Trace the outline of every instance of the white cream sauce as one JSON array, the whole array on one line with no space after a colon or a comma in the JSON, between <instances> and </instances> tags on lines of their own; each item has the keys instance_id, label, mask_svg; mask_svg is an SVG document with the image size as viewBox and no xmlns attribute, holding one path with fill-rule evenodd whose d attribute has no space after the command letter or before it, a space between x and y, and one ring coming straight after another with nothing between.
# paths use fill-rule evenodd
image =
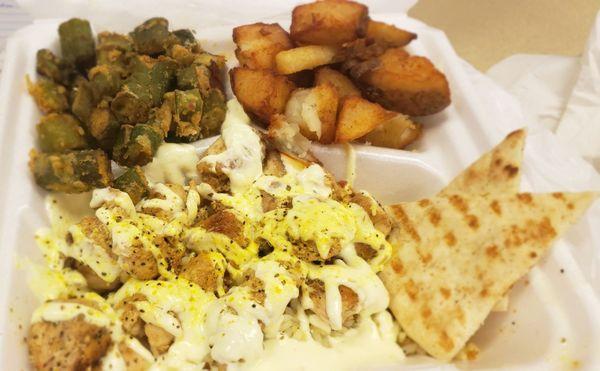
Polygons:
<instances>
[{"instance_id":1,"label":"white cream sauce","mask_svg":"<svg viewBox=\"0 0 600 371\"><path fill-rule=\"evenodd\" d=\"M221 131L222 138L226 146L226 150L221 153L204 157L201 161L210 165L214 171L219 163L223 172L229 177L231 185L231 189L234 194L242 192L252 184L256 179L262 175L262 162L264 155L264 150L263 145L256 131L250 125L250 120L237 100L233 99L227 102L227 113Z\"/></svg>"},{"instance_id":2,"label":"white cream sauce","mask_svg":"<svg viewBox=\"0 0 600 371\"><path fill-rule=\"evenodd\" d=\"M151 183L164 183L185 184L191 180L198 180L197 166L199 159L196 148L189 144L163 143L159 148L152 162L143 167L147 180Z\"/></svg>"}]
</instances>

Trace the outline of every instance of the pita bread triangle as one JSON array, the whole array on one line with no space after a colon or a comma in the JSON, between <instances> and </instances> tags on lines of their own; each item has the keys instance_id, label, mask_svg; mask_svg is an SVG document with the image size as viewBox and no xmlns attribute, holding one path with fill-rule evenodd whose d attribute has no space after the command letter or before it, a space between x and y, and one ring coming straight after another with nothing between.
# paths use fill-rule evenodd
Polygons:
<instances>
[{"instance_id":1,"label":"pita bread triangle","mask_svg":"<svg viewBox=\"0 0 600 371\"><path fill-rule=\"evenodd\" d=\"M523 128L509 133L505 139L490 151L485 154L472 164L449 183L439 194L446 195L457 193L479 194L496 193L515 193L519 191L520 181L520 171L523 154L526 132Z\"/></svg>"},{"instance_id":2,"label":"pita bread triangle","mask_svg":"<svg viewBox=\"0 0 600 371\"><path fill-rule=\"evenodd\" d=\"M449 362L482 324L496 303L518 279L525 275L550 247L551 243L578 219L598 194L590 192L576 193L533 194L527 193L477 196L456 194L394 205L387 209L398 224L393 237L395 249L392 259L380 275L390 294L390 309L408 336L434 357Z\"/></svg>"}]
</instances>

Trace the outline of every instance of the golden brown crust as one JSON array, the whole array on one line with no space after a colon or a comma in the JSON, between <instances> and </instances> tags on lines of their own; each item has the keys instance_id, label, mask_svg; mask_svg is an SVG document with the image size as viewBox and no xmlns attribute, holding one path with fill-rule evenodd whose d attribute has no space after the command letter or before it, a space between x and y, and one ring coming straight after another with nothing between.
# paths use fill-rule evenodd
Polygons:
<instances>
[{"instance_id":1,"label":"golden brown crust","mask_svg":"<svg viewBox=\"0 0 600 371\"><path fill-rule=\"evenodd\" d=\"M368 8L364 5L352 1L336 0L328 0L324 1L319 1L295 7L292 12L292 22L290 28L290 35L293 40L302 44L329 45L339 45L353 40L365 34L368 20Z\"/></svg>"},{"instance_id":2,"label":"golden brown crust","mask_svg":"<svg viewBox=\"0 0 600 371\"><path fill-rule=\"evenodd\" d=\"M237 99L247 112L255 117L264 125L268 124L269 120L272 115L284 112L286 103L295 86L287 77L275 74L272 70L254 70L240 67L236 67L230 71L232 89Z\"/></svg>"},{"instance_id":3,"label":"golden brown crust","mask_svg":"<svg viewBox=\"0 0 600 371\"><path fill-rule=\"evenodd\" d=\"M111 341L109 332L106 328L102 328L89 323L79 317L71 320L59 322L38 322L31 325L28 336L27 341L31 363L36 370L83 370L94 365L104 356L110 345Z\"/></svg>"},{"instance_id":4,"label":"golden brown crust","mask_svg":"<svg viewBox=\"0 0 600 371\"><path fill-rule=\"evenodd\" d=\"M237 46L235 53L238 60L241 66L253 69L275 69L275 55L281 51L290 49L294 46L287 33L278 23L266 24L262 22L240 26L233 29L233 40Z\"/></svg>"},{"instance_id":5,"label":"golden brown crust","mask_svg":"<svg viewBox=\"0 0 600 371\"><path fill-rule=\"evenodd\" d=\"M191 257L186 261L181 270L180 276L199 285L204 290L208 292L215 292L218 288L219 279L220 275L207 252L202 252L195 256Z\"/></svg>"},{"instance_id":6,"label":"golden brown crust","mask_svg":"<svg viewBox=\"0 0 600 371\"><path fill-rule=\"evenodd\" d=\"M157 326L150 323L146 323L144 327L144 332L147 338L151 351L155 357L157 357L167 352L174 340L174 336L160 327Z\"/></svg>"}]
</instances>

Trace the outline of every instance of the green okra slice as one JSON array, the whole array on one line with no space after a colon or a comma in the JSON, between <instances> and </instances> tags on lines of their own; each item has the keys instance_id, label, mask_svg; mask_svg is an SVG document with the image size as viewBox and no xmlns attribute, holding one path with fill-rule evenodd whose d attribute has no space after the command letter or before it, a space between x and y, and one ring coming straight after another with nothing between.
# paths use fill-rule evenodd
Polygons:
<instances>
[{"instance_id":1,"label":"green okra slice","mask_svg":"<svg viewBox=\"0 0 600 371\"><path fill-rule=\"evenodd\" d=\"M97 62L98 65L109 64L120 73L122 78L126 78L129 73L128 69L130 61L134 57L133 46L133 42L129 36L116 33L106 32L102 32L98 34L98 43L96 48Z\"/></svg>"},{"instance_id":2,"label":"green okra slice","mask_svg":"<svg viewBox=\"0 0 600 371\"><path fill-rule=\"evenodd\" d=\"M165 52L165 48L169 43L171 39L171 34L168 29L168 21L164 18L156 17L147 20L132 31L130 35L133 40L135 50L140 54L155 55Z\"/></svg>"},{"instance_id":3,"label":"green okra slice","mask_svg":"<svg viewBox=\"0 0 600 371\"><path fill-rule=\"evenodd\" d=\"M113 187L127 193L135 205L143 198L146 197L149 191L149 185L142 169L138 165L133 167L129 168L121 175L114 180Z\"/></svg>"},{"instance_id":4,"label":"green okra slice","mask_svg":"<svg viewBox=\"0 0 600 371\"><path fill-rule=\"evenodd\" d=\"M196 64L191 65L180 69L176 71L177 89L183 90L198 89L203 94L207 94L211 87L211 72L208 66Z\"/></svg>"},{"instance_id":5,"label":"green okra slice","mask_svg":"<svg viewBox=\"0 0 600 371\"><path fill-rule=\"evenodd\" d=\"M34 83L26 75L26 81L29 94L32 96L37 106L42 113L45 114L56 112L62 112L67 110L69 106L68 103L68 93L65 87L56 83L49 79L41 77Z\"/></svg>"},{"instance_id":6,"label":"green okra slice","mask_svg":"<svg viewBox=\"0 0 600 371\"><path fill-rule=\"evenodd\" d=\"M194 47L198 45L198 43L193 32L189 29L180 29L172 32L176 39L176 42L181 45L188 47Z\"/></svg>"},{"instance_id":7,"label":"green okra slice","mask_svg":"<svg viewBox=\"0 0 600 371\"><path fill-rule=\"evenodd\" d=\"M70 65L57 56L48 49L40 49L36 54L36 69L37 73L50 79L59 84L66 86L70 85L75 73Z\"/></svg>"},{"instance_id":8,"label":"green okra slice","mask_svg":"<svg viewBox=\"0 0 600 371\"><path fill-rule=\"evenodd\" d=\"M226 100L222 91L216 88L212 88L204 99L204 105L201 122L201 137L203 138L219 134L223 122L226 114Z\"/></svg>"},{"instance_id":9,"label":"green okra slice","mask_svg":"<svg viewBox=\"0 0 600 371\"><path fill-rule=\"evenodd\" d=\"M108 106L108 104L103 101L99 106L93 109L91 113L88 125L88 131L93 138L97 141L100 147L106 151L111 151L115 143L120 127L120 123L113 114Z\"/></svg>"},{"instance_id":10,"label":"green okra slice","mask_svg":"<svg viewBox=\"0 0 600 371\"><path fill-rule=\"evenodd\" d=\"M112 97L119 91L122 81L119 69L108 64L104 64L102 65L98 65L89 70L88 76L94 100L95 101L99 101L104 97Z\"/></svg>"},{"instance_id":11,"label":"green okra slice","mask_svg":"<svg viewBox=\"0 0 600 371\"><path fill-rule=\"evenodd\" d=\"M42 117L36 128L38 135L39 147L44 152L54 152L61 153L76 150L90 148L86 139L85 132L80 123L74 116L64 113L52 113Z\"/></svg>"},{"instance_id":12,"label":"green okra slice","mask_svg":"<svg viewBox=\"0 0 600 371\"><path fill-rule=\"evenodd\" d=\"M138 56L133 62L132 71L131 75L125 80L122 87L113 100L111 104L111 109L119 121L123 123L132 124L147 121L149 112L152 107L159 105L165 92L173 85L177 63L173 59L166 57L162 57L155 59L145 56Z\"/></svg>"},{"instance_id":13,"label":"green okra slice","mask_svg":"<svg viewBox=\"0 0 600 371\"><path fill-rule=\"evenodd\" d=\"M206 52L202 52L197 54L195 58L193 63L196 65L201 65L207 67L209 71L209 83L211 88L217 88L224 92L224 85L223 81L225 68L225 57L218 55L214 55L210 53Z\"/></svg>"},{"instance_id":14,"label":"green okra slice","mask_svg":"<svg viewBox=\"0 0 600 371\"><path fill-rule=\"evenodd\" d=\"M159 107L153 108L150 113L150 119L145 123L160 130L160 133L163 139L167 136L171 126L172 120L172 114L171 105L166 101Z\"/></svg>"},{"instance_id":15,"label":"green okra slice","mask_svg":"<svg viewBox=\"0 0 600 371\"><path fill-rule=\"evenodd\" d=\"M200 124L202 119L204 102L198 89L185 90L187 91L177 90L165 94L165 101L170 104L173 115L173 119L170 132L175 140L189 142L199 139L201 135L201 129Z\"/></svg>"},{"instance_id":16,"label":"green okra slice","mask_svg":"<svg viewBox=\"0 0 600 371\"><path fill-rule=\"evenodd\" d=\"M73 89L71 92L71 112L82 122L88 126L91 113L97 102L94 97L93 89L89 81L80 76L76 81Z\"/></svg>"},{"instance_id":17,"label":"green okra slice","mask_svg":"<svg viewBox=\"0 0 600 371\"><path fill-rule=\"evenodd\" d=\"M130 130L129 138L121 153L123 154L118 158L114 158L120 165L131 166L137 165L142 166L152 161L152 159L158 148L163 142L163 138L160 130L156 127L146 124L137 124Z\"/></svg>"},{"instance_id":18,"label":"green okra slice","mask_svg":"<svg viewBox=\"0 0 600 371\"><path fill-rule=\"evenodd\" d=\"M88 150L76 151L60 154L43 153L33 149L30 153L29 167L37 184L46 190L59 192L74 193L78 193L109 186L112 181L112 175L110 165L110 161L105 152L101 150Z\"/></svg>"},{"instance_id":19,"label":"green okra slice","mask_svg":"<svg viewBox=\"0 0 600 371\"><path fill-rule=\"evenodd\" d=\"M90 25L88 21L76 18L73 18L60 24L58 30L62 55L63 59L76 67L81 71L91 68L96 63L95 44Z\"/></svg>"}]
</instances>

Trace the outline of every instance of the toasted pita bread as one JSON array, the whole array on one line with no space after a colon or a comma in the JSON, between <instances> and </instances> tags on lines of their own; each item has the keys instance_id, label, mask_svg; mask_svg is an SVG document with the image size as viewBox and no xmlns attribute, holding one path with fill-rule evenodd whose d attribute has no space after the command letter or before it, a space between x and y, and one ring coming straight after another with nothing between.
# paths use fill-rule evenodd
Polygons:
<instances>
[{"instance_id":1,"label":"toasted pita bread","mask_svg":"<svg viewBox=\"0 0 600 371\"><path fill-rule=\"evenodd\" d=\"M520 129L511 133L500 143L490 151L481 157L461 173L440 192L441 195L448 195L456 193L481 194L494 193L515 193L519 191L520 179L520 170L526 133L524 129Z\"/></svg>"},{"instance_id":2,"label":"toasted pita bread","mask_svg":"<svg viewBox=\"0 0 600 371\"><path fill-rule=\"evenodd\" d=\"M527 273L548 249L553 241L578 219L597 195L593 193L514 194L513 195L490 194L484 195L449 195L391 206L387 209L398 225L390 238L395 250L392 259L380 275L390 294L390 308L405 332L428 353L441 360L450 361L482 324L494 306L518 279Z\"/></svg>"},{"instance_id":3,"label":"toasted pita bread","mask_svg":"<svg viewBox=\"0 0 600 371\"><path fill-rule=\"evenodd\" d=\"M490 151L485 154L472 164L460 174L440 192L440 195L447 195L459 193L477 194L498 193L518 193L520 184L520 172L526 133L524 129L520 129L510 133L505 139ZM499 300L492 311L507 311L509 300L506 296Z\"/></svg>"}]
</instances>

